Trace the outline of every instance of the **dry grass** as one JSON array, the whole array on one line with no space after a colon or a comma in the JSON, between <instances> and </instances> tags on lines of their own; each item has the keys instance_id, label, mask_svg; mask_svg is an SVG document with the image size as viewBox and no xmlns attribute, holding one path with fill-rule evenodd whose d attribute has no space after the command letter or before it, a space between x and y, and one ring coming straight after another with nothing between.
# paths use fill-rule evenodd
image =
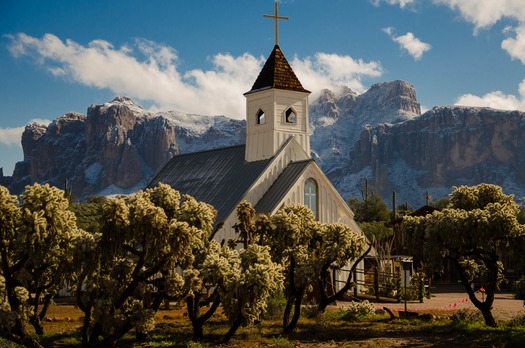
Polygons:
<instances>
[{"instance_id":1,"label":"dry grass","mask_svg":"<svg viewBox=\"0 0 525 348\"><path fill-rule=\"evenodd\" d=\"M414 347L476 347L480 346L493 347L522 347L525 340L525 329L503 327L499 329L488 329L482 323L459 326L444 318L428 322L421 320L390 320L387 315L379 315L353 322L341 320L336 311L332 310L322 317L315 319L301 319L295 332L287 336L281 336L282 329L279 321L264 321L258 325L240 329L227 347L272 347L281 348L304 347L338 348L347 347L397 347L401 346ZM192 329L183 307L178 309L160 310L156 316L156 330L151 334L148 342L139 344L133 343L134 335L127 335L121 343L119 347L181 347L192 346L197 347L216 346L228 329L227 321L223 315L215 315L205 326L205 341L197 344L192 343ZM81 327L83 312L71 305L58 304L50 307L47 320L43 323L47 334L43 343L47 347L74 347L79 345L74 331ZM449 316L451 312L432 312L434 316Z\"/></svg>"},{"instance_id":2,"label":"dry grass","mask_svg":"<svg viewBox=\"0 0 525 348\"><path fill-rule=\"evenodd\" d=\"M84 313L74 305L66 304L57 304L55 305L51 305L48 310L47 315L43 323L45 330L47 334L62 333L80 328L82 324ZM185 309L179 307L173 308L168 310L161 309L156 314L156 323L161 325L164 324L168 324L188 322L189 323L185 313Z\"/></svg>"}]
</instances>

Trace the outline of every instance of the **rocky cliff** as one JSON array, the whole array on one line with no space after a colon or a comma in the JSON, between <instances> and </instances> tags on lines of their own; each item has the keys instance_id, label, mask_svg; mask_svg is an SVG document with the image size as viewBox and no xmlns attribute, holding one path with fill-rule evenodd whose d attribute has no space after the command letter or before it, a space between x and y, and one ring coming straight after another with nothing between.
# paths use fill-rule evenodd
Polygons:
<instances>
[{"instance_id":1,"label":"rocky cliff","mask_svg":"<svg viewBox=\"0 0 525 348\"><path fill-rule=\"evenodd\" d=\"M350 155L350 150L365 126L374 126L384 123L396 123L411 119L421 114L420 105L417 100L415 88L410 84L403 81L393 81L373 85L368 91L360 95L347 88L342 89L337 94L329 90L324 90L319 98L311 104L310 110L311 136L311 146L314 156L329 178L344 196L348 193L345 182L352 159Z\"/></svg>"},{"instance_id":2,"label":"rocky cliff","mask_svg":"<svg viewBox=\"0 0 525 348\"><path fill-rule=\"evenodd\" d=\"M485 182L501 185L506 192L525 198L525 126L524 113L500 111L483 108L437 107L421 116L414 87L407 82L395 81L375 85L359 96L347 87L337 92L326 90L310 106L311 146L313 155L344 199L359 195L365 179L369 180L371 190L381 194L389 203L392 190L396 190L399 202L408 202L412 207L422 206L427 189L436 199L449 195L452 186ZM29 124L22 137L24 160L16 164L10 188L13 193L22 191L24 186L33 182L48 182L61 188L67 178L76 196L81 198L93 194L125 193L143 188L157 171L174 155L245 143L245 122L219 116L211 117L172 112L147 113L128 98L119 97L108 103L89 106L86 116L76 113L68 113L48 125ZM1 181L7 182L9 177L0 176Z\"/></svg>"},{"instance_id":3,"label":"rocky cliff","mask_svg":"<svg viewBox=\"0 0 525 348\"><path fill-rule=\"evenodd\" d=\"M204 148L209 148L240 143L244 141L244 135L240 134L239 129L244 129L243 122L230 120L223 117L208 117L173 113L148 113L125 97L118 97L108 103L89 106L86 116L76 113L65 114L48 125L34 124L27 125L22 136L24 160L16 164L10 188L12 192L21 192L24 186L33 182L47 182L63 188L66 178L72 187L74 195L81 198L88 195L132 192L145 186L156 172L172 157L188 147L188 143L197 142ZM196 119L200 127L189 130L182 125Z\"/></svg>"},{"instance_id":4,"label":"rocky cliff","mask_svg":"<svg viewBox=\"0 0 525 348\"><path fill-rule=\"evenodd\" d=\"M396 189L399 201L407 201L413 206L423 205L426 190L436 198L445 197L451 190L451 186L470 185L486 182L502 186L505 192L515 194L518 199L525 197L525 113L516 111L504 111L485 108L461 107L437 107L417 118L393 125L384 124L374 127L365 127L350 153L351 160L346 185L353 188L353 195L357 194L358 182L368 178L372 189L387 198Z\"/></svg>"}]
</instances>

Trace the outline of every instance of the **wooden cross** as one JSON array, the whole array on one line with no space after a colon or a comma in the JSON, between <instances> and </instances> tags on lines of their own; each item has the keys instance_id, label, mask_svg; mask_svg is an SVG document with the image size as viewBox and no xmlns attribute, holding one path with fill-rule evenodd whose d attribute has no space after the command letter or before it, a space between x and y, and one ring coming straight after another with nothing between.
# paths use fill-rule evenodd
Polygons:
<instances>
[{"instance_id":1,"label":"wooden cross","mask_svg":"<svg viewBox=\"0 0 525 348\"><path fill-rule=\"evenodd\" d=\"M273 18L275 22L275 45L278 45L278 20L288 20L288 17L280 16L278 16L278 4L279 3L275 2L274 7L274 15L264 15L265 18Z\"/></svg>"}]
</instances>

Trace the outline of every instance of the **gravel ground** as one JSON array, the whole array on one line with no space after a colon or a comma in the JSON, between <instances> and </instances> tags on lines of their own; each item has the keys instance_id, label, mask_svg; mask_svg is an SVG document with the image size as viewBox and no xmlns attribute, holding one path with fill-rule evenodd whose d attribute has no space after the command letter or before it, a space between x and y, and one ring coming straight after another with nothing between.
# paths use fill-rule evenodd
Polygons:
<instances>
[{"instance_id":1,"label":"gravel ground","mask_svg":"<svg viewBox=\"0 0 525 348\"><path fill-rule=\"evenodd\" d=\"M433 290L432 299L424 299L424 303L414 302L407 302L407 311L441 310L476 309L469 299L467 294L462 285L439 285ZM495 296L495 300L493 306L493 315L498 320L508 320L520 314L525 315L524 301L514 299L514 295L509 292L498 292ZM387 307L393 310L404 310L404 303L390 303L380 304L376 303L377 308ZM477 298L482 300L482 294L477 292Z\"/></svg>"}]
</instances>

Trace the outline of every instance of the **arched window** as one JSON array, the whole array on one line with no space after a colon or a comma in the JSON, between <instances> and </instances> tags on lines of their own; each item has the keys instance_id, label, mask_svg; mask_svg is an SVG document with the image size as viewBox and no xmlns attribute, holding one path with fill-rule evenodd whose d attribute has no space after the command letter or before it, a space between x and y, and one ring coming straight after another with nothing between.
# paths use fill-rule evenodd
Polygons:
<instances>
[{"instance_id":1,"label":"arched window","mask_svg":"<svg viewBox=\"0 0 525 348\"><path fill-rule=\"evenodd\" d=\"M315 220L316 219L318 219L318 189L317 184L315 180L310 178L305 181L304 192L304 204L313 212Z\"/></svg>"},{"instance_id":2,"label":"arched window","mask_svg":"<svg viewBox=\"0 0 525 348\"><path fill-rule=\"evenodd\" d=\"M296 120L297 116L295 111L291 107L287 109L285 113L286 123L296 123Z\"/></svg>"},{"instance_id":3,"label":"arched window","mask_svg":"<svg viewBox=\"0 0 525 348\"><path fill-rule=\"evenodd\" d=\"M265 124L265 114L263 110L261 109L259 109L257 113L257 124Z\"/></svg>"}]
</instances>

